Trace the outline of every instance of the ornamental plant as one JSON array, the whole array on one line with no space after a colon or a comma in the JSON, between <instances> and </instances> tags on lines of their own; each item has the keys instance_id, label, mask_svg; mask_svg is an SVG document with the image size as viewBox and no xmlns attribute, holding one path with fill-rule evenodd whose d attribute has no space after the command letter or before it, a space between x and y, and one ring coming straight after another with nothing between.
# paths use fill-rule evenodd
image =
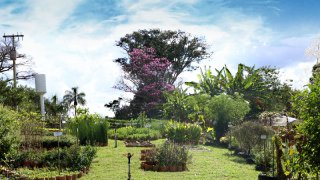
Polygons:
<instances>
[{"instance_id":1,"label":"ornamental plant","mask_svg":"<svg viewBox=\"0 0 320 180\"><path fill-rule=\"evenodd\" d=\"M179 145L169 141L166 141L166 142L156 149L155 158L158 162L156 163L160 166L184 166L191 161L192 156L190 155L188 149L184 146Z\"/></svg>"},{"instance_id":2,"label":"ornamental plant","mask_svg":"<svg viewBox=\"0 0 320 180\"><path fill-rule=\"evenodd\" d=\"M75 118L70 120L70 121L67 128L70 133L75 136L79 139L81 145L88 145L86 144L95 145L93 144L98 143L107 144L108 142L107 133L109 125L108 121L95 114L90 114L86 111L79 113L79 115Z\"/></svg>"},{"instance_id":3,"label":"ornamental plant","mask_svg":"<svg viewBox=\"0 0 320 180\"><path fill-rule=\"evenodd\" d=\"M165 126L164 128L164 132L163 132L168 139L176 143L183 144L197 144L199 143L202 131L202 128L197 124L185 123L181 123L173 121L169 121Z\"/></svg>"},{"instance_id":4,"label":"ornamental plant","mask_svg":"<svg viewBox=\"0 0 320 180\"><path fill-rule=\"evenodd\" d=\"M236 126L229 132L235 139L240 148L245 151L248 155L250 155L253 148L258 147L258 149L262 149L260 148L263 147L263 142L260 137L263 133L263 135L267 135L267 137L272 137L273 133L272 129L266 127L260 124L253 122L244 122L243 124Z\"/></svg>"}]
</instances>

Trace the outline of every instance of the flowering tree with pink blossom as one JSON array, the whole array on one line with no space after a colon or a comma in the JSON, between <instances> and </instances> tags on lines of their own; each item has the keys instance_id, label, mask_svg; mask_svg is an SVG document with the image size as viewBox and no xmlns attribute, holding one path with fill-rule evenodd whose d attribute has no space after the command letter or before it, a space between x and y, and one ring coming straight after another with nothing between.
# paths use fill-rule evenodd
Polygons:
<instances>
[{"instance_id":1,"label":"flowering tree with pink blossom","mask_svg":"<svg viewBox=\"0 0 320 180\"><path fill-rule=\"evenodd\" d=\"M158 105L162 104L165 100L163 92L170 91L174 89L174 85L167 83L169 77L168 70L171 64L166 58L156 57L156 51L152 48L145 48L141 49L134 49L129 53L129 57L128 62L122 66L123 73L124 72L122 80L118 82L115 88L129 92L134 93L134 98L131 102L130 105L134 112L133 111L135 117L139 112L145 111L150 114L152 110L153 111L157 109Z\"/></svg>"}]
</instances>

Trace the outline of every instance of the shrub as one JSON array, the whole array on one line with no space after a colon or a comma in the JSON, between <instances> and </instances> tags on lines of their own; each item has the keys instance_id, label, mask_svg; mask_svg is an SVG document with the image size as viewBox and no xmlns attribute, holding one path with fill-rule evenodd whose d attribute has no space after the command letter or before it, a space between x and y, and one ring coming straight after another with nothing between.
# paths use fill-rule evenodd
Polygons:
<instances>
[{"instance_id":1,"label":"shrub","mask_svg":"<svg viewBox=\"0 0 320 180\"><path fill-rule=\"evenodd\" d=\"M26 149L40 148L41 146L41 137L45 134L45 130L44 127L45 123L42 118L41 114L33 112L28 112L24 111L19 113L19 121L21 125L21 135L23 140L22 143L22 147Z\"/></svg>"},{"instance_id":2,"label":"shrub","mask_svg":"<svg viewBox=\"0 0 320 180\"><path fill-rule=\"evenodd\" d=\"M147 128L137 128L130 126L128 127L124 127L117 129L117 138L120 140L155 140L161 138L161 135L159 131ZM115 134L114 130L109 130L108 132L108 136L112 138L113 138Z\"/></svg>"},{"instance_id":3,"label":"shrub","mask_svg":"<svg viewBox=\"0 0 320 180\"><path fill-rule=\"evenodd\" d=\"M9 152L12 148L17 147L18 142L19 142L17 138L19 133L20 128L19 124L17 120L17 115L14 111L10 110L5 107L1 105L0 106L0 162L4 160L5 156L5 154Z\"/></svg>"},{"instance_id":4,"label":"shrub","mask_svg":"<svg viewBox=\"0 0 320 180\"><path fill-rule=\"evenodd\" d=\"M166 141L163 145L156 149L155 158L160 166L168 166L185 165L190 161L192 157L189 154L188 150L186 147L178 145L168 141Z\"/></svg>"},{"instance_id":5,"label":"shrub","mask_svg":"<svg viewBox=\"0 0 320 180\"><path fill-rule=\"evenodd\" d=\"M254 161L256 165L257 169L266 171L267 169L263 168L265 167L267 168L272 166L272 162L273 154L272 147L270 146L266 146L266 148L257 147L253 149Z\"/></svg>"},{"instance_id":6,"label":"shrub","mask_svg":"<svg viewBox=\"0 0 320 180\"><path fill-rule=\"evenodd\" d=\"M186 143L197 144L199 143L202 131L202 128L197 124L184 123L180 123L172 121L171 121L167 123L164 128L164 133L168 139L173 141L176 143L180 143L184 144Z\"/></svg>"},{"instance_id":7,"label":"shrub","mask_svg":"<svg viewBox=\"0 0 320 180\"><path fill-rule=\"evenodd\" d=\"M71 120L68 125L68 131L79 139L81 145L86 145L88 144L93 145L98 142L99 143L103 143L103 144L107 143L107 132L109 125L109 124L106 120L101 118L99 115L95 114L91 114L83 113L85 114L81 114L76 118Z\"/></svg>"},{"instance_id":8,"label":"shrub","mask_svg":"<svg viewBox=\"0 0 320 180\"><path fill-rule=\"evenodd\" d=\"M92 161L96 154L96 148L89 146L82 147L75 145L72 146L67 148L62 148L58 149L58 148L48 151L31 150L25 151L12 151L6 155L6 159L10 166L15 168L23 166L23 162L29 161L31 165L37 167L44 166L50 168L59 168L59 156L60 158L60 167L64 169L69 169L73 171L78 171L82 169L91 165Z\"/></svg>"},{"instance_id":9,"label":"shrub","mask_svg":"<svg viewBox=\"0 0 320 180\"><path fill-rule=\"evenodd\" d=\"M208 118L213 120L213 124L215 132L215 138L218 142L222 136L224 136L228 129L228 123L230 122L233 124L238 124L242 123L245 116L249 111L250 110L249 105L241 96L237 96L233 97L228 95L220 94L220 95L212 97L208 103L206 110L205 108Z\"/></svg>"},{"instance_id":10,"label":"shrub","mask_svg":"<svg viewBox=\"0 0 320 180\"><path fill-rule=\"evenodd\" d=\"M251 150L255 147L259 145L260 149L263 144L263 141L259 138L262 134L266 135L270 138L273 133L273 131L269 128L265 127L262 125L257 123L251 122L246 122L242 124L234 127L231 131L232 136L234 137L237 142L237 143L241 149L246 151L247 154L251 154Z\"/></svg>"},{"instance_id":11,"label":"shrub","mask_svg":"<svg viewBox=\"0 0 320 180\"><path fill-rule=\"evenodd\" d=\"M76 144L76 137L69 135L62 135L64 136L60 136L60 140L59 141L58 137L50 136L44 136L42 139L42 144L43 148L50 149L58 147L58 140L59 142L59 147L63 148L64 147L69 147L75 144Z\"/></svg>"}]
</instances>

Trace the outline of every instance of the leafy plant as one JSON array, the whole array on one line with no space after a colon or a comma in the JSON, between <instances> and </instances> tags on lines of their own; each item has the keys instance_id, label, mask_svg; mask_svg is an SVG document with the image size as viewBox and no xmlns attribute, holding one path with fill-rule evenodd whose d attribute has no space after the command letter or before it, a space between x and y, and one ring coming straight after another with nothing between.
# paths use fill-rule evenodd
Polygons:
<instances>
[{"instance_id":1,"label":"leafy plant","mask_svg":"<svg viewBox=\"0 0 320 180\"><path fill-rule=\"evenodd\" d=\"M165 123L164 132L164 133L168 139L175 142L176 143L180 143L184 144L186 143L197 144L199 143L202 131L202 129L198 124L182 123L177 122L173 121L169 121L166 125Z\"/></svg>"},{"instance_id":2,"label":"leafy plant","mask_svg":"<svg viewBox=\"0 0 320 180\"><path fill-rule=\"evenodd\" d=\"M299 118L304 120L299 128L299 132L306 138L302 146L302 150L301 154L304 158L305 162L310 165L310 168L313 173L318 173L320 169L320 161L319 156L320 152L320 148L319 144L320 140L320 110L319 112L320 104L320 76L317 74L313 80L313 83L308 85L308 89L304 90L293 97L293 108Z\"/></svg>"},{"instance_id":3,"label":"leafy plant","mask_svg":"<svg viewBox=\"0 0 320 180\"><path fill-rule=\"evenodd\" d=\"M18 146L19 141L18 137L19 135L20 125L18 121L17 120L17 113L1 105L0 106L0 162L4 160L5 158L5 154L9 152L14 148Z\"/></svg>"},{"instance_id":4,"label":"leafy plant","mask_svg":"<svg viewBox=\"0 0 320 180\"><path fill-rule=\"evenodd\" d=\"M240 96L233 97L228 95L220 94L222 95L215 96L211 98L206 109L206 113L208 117L212 120L212 124L215 130L215 136L216 140L218 140L223 136L224 136L228 129L228 124L229 122L235 125L236 124L240 124L243 120L245 116L249 111L250 110L249 105L249 103L247 102Z\"/></svg>"},{"instance_id":5,"label":"leafy plant","mask_svg":"<svg viewBox=\"0 0 320 180\"><path fill-rule=\"evenodd\" d=\"M61 148L65 147L69 147L75 144L76 144L76 137L69 135L64 135L60 136L60 139L57 138L59 137L49 136L44 136L42 139L42 147L48 149L57 148L58 146L58 142L59 140L59 145Z\"/></svg>"},{"instance_id":6,"label":"leafy plant","mask_svg":"<svg viewBox=\"0 0 320 180\"><path fill-rule=\"evenodd\" d=\"M124 127L117 129L117 138L120 140L125 140L123 139L132 140L155 140L160 138L161 136L160 132L157 130L146 128L137 128L130 126L126 127ZM114 137L115 133L114 135L115 131L113 130L109 130L108 132L108 136L110 137Z\"/></svg>"},{"instance_id":7,"label":"leafy plant","mask_svg":"<svg viewBox=\"0 0 320 180\"><path fill-rule=\"evenodd\" d=\"M230 132L232 136L233 136L239 145L240 148L246 151L247 154L250 155L253 148L257 147L257 148L261 149L261 146L262 148L264 142L261 139L261 135L267 135L267 137L271 137L273 133L274 132L270 129L260 124L252 122L244 122L243 124L233 127Z\"/></svg>"},{"instance_id":8,"label":"leafy plant","mask_svg":"<svg viewBox=\"0 0 320 180\"><path fill-rule=\"evenodd\" d=\"M71 120L68 125L68 131L79 139L81 145L85 145L88 144L93 145L97 142L101 143L105 143L104 144L108 142L107 136L107 132L109 125L109 124L106 120L101 118L99 115L95 114L89 114L85 111L84 113L80 113L76 118L72 119Z\"/></svg>"},{"instance_id":9,"label":"leafy plant","mask_svg":"<svg viewBox=\"0 0 320 180\"><path fill-rule=\"evenodd\" d=\"M156 149L156 158L155 158L160 166L168 166L185 165L189 162L190 162L192 157L189 153L187 148L171 142L170 141L166 141L166 142Z\"/></svg>"}]
</instances>

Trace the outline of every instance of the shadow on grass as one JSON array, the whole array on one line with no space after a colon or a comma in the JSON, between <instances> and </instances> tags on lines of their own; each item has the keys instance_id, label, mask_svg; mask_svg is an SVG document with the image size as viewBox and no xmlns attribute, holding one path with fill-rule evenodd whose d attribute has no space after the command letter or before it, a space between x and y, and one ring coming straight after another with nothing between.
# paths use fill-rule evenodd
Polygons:
<instances>
[{"instance_id":1,"label":"shadow on grass","mask_svg":"<svg viewBox=\"0 0 320 180\"><path fill-rule=\"evenodd\" d=\"M225 156L228 156L229 159L234 162L242 164L255 164L255 163L252 156L240 153L236 154L234 151L230 151L227 153L222 154Z\"/></svg>"},{"instance_id":2,"label":"shadow on grass","mask_svg":"<svg viewBox=\"0 0 320 180\"><path fill-rule=\"evenodd\" d=\"M214 148L223 149L227 149L227 145L216 142L207 142L203 145L205 146L214 147Z\"/></svg>"},{"instance_id":3,"label":"shadow on grass","mask_svg":"<svg viewBox=\"0 0 320 180\"><path fill-rule=\"evenodd\" d=\"M234 149L234 148L230 150L227 146L229 145L225 144L222 144L218 142L213 142L209 143L205 143L205 146L209 146L220 149L228 150L228 152L224 153L223 156L227 156L227 158L231 161L241 164L255 164L253 159L252 156L244 154L244 153L239 152L239 150Z\"/></svg>"},{"instance_id":4,"label":"shadow on grass","mask_svg":"<svg viewBox=\"0 0 320 180\"><path fill-rule=\"evenodd\" d=\"M232 154L228 153L224 153L223 155L228 157L227 158L231 161L241 164L250 164L252 163L248 163L246 158Z\"/></svg>"}]
</instances>

